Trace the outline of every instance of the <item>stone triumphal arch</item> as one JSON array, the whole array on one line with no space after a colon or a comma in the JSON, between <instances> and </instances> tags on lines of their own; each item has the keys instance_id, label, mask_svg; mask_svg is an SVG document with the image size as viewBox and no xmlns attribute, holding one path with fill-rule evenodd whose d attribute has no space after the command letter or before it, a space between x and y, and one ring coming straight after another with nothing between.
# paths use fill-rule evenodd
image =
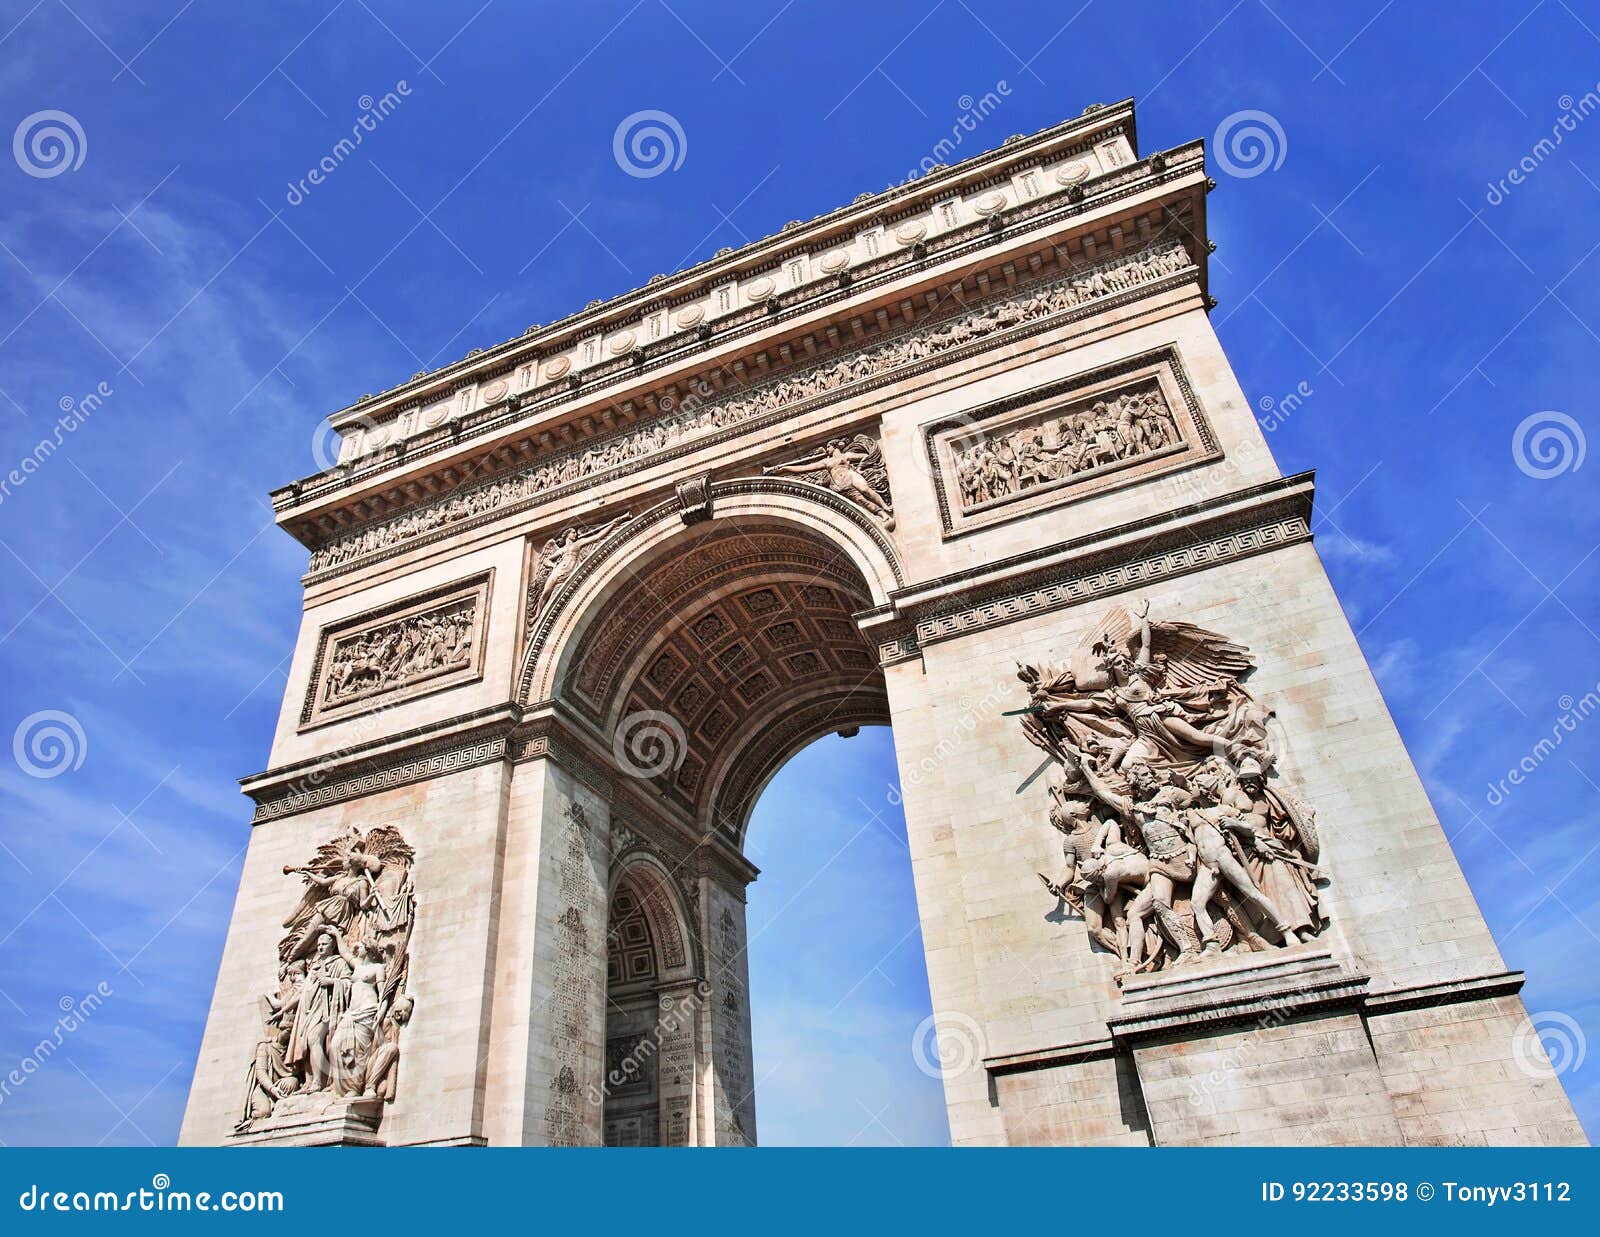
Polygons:
<instances>
[{"instance_id":1,"label":"stone triumphal arch","mask_svg":"<svg viewBox=\"0 0 1600 1237\"><path fill-rule=\"evenodd\" d=\"M279 523L309 548L304 618L267 770L244 780L256 818L182 1134L186 1143L742 1145L757 1141L746 964L744 831L756 797L785 759L819 735L892 722L953 1138L959 1143L1576 1142L1583 1136L1526 1023L1518 974L1501 960L1311 546L1312 477L1281 476L1207 319L1207 174L1199 141L1141 156L1124 101L840 209L361 400L338 415L339 463L272 494Z\"/></svg>"}]
</instances>

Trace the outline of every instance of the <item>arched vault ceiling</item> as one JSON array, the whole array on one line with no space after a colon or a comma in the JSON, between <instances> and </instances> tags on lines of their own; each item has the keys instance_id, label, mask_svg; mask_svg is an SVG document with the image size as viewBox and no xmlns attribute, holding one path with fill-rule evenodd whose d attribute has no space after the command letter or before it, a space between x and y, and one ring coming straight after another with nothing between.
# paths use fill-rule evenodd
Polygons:
<instances>
[{"instance_id":1,"label":"arched vault ceiling","mask_svg":"<svg viewBox=\"0 0 1600 1237\"><path fill-rule=\"evenodd\" d=\"M668 547L661 556L619 585L580 637L561 693L609 737L629 733L630 717L666 713L682 729L681 760L653 778L656 790L705 828L716 826L731 841L738 842L754 798L783 760L811 739L844 727L888 720L883 677L875 651L851 616L870 605L867 586L848 557L819 538L786 529L710 524Z\"/></svg>"}]
</instances>

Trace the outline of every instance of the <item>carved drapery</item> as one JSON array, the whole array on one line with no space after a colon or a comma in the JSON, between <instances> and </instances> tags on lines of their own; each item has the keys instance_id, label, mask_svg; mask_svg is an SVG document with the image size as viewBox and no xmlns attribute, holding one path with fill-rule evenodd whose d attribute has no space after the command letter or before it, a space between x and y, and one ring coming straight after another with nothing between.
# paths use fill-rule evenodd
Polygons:
<instances>
[{"instance_id":1,"label":"carved drapery","mask_svg":"<svg viewBox=\"0 0 1600 1237\"><path fill-rule=\"evenodd\" d=\"M411 848L394 826L377 826L363 833L357 828L322 845L308 864L283 870L304 880L304 895L286 920L278 948L276 988L259 998L264 1032L251 1056L236 1134L256 1134L279 1118L326 1114L362 1101L392 1102L400 1083L401 1041L415 1004L406 990L415 912Z\"/></svg>"},{"instance_id":2,"label":"carved drapery","mask_svg":"<svg viewBox=\"0 0 1600 1237\"><path fill-rule=\"evenodd\" d=\"M599 525L573 526L546 541L536 554L531 565L524 615L524 633L531 632L534 624L544 613L559 590L574 575L581 564L608 535L632 518L625 513L610 521Z\"/></svg>"},{"instance_id":3,"label":"carved drapery","mask_svg":"<svg viewBox=\"0 0 1600 1237\"><path fill-rule=\"evenodd\" d=\"M1118 606L1102 619L1063 662L1019 668L1030 702L1020 715L1027 738L1051 757L1048 820L1063 836L1064 869L1057 878L1039 873L1046 888L1084 919L1091 939L1121 959L1119 976L1191 962L1206 954L1273 949L1305 942L1321 931L1319 838L1314 811L1283 786L1272 730L1273 717L1241 683L1255 667L1247 648L1184 621L1149 621L1147 604L1134 617Z\"/></svg>"}]
</instances>

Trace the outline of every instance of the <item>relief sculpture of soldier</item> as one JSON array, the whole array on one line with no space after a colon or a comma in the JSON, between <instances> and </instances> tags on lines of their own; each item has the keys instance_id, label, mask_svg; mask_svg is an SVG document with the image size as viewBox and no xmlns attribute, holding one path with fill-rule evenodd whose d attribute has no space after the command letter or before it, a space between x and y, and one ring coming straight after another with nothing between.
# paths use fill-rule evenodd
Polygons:
<instances>
[{"instance_id":1,"label":"relief sculpture of soldier","mask_svg":"<svg viewBox=\"0 0 1600 1237\"><path fill-rule=\"evenodd\" d=\"M334 649L324 681L324 705L334 705L371 695L423 677L466 665L471 659L474 613L469 606L445 613L414 615L339 643Z\"/></svg>"},{"instance_id":2,"label":"relief sculpture of soldier","mask_svg":"<svg viewBox=\"0 0 1600 1237\"><path fill-rule=\"evenodd\" d=\"M955 468L964 504L970 507L1039 485L1129 461L1182 442L1181 433L1160 389L1154 388L1115 394L1030 426L999 435L983 437L956 450Z\"/></svg>"},{"instance_id":3,"label":"relief sculpture of soldier","mask_svg":"<svg viewBox=\"0 0 1600 1237\"><path fill-rule=\"evenodd\" d=\"M1303 943L1321 931L1319 841L1313 810L1270 780L1280 778L1270 732L1271 715L1240 682L1255 668L1247 649L1211 631L1178 621L1151 622L1145 602L1136 616L1114 609L1062 663L1018 667L1031 701L1019 713L1027 738L1049 755L1057 771L1049 784L1051 824L1063 833L1064 871L1058 880L1039 874L1047 889L1084 918L1092 940L1119 956L1121 975L1188 963L1225 952L1273 949Z\"/></svg>"},{"instance_id":4,"label":"relief sculpture of soldier","mask_svg":"<svg viewBox=\"0 0 1600 1237\"><path fill-rule=\"evenodd\" d=\"M284 921L285 934L279 942L277 987L260 999L263 1029L247 1071L245 1093L236 1132L245 1133L273 1116L314 1111L368 1095L390 1103L396 1095L401 1035L414 1010L414 1000L406 991L415 903L411 874L413 852L394 826L376 826L364 834L355 829L321 846L310 864L284 867L284 875L300 875L306 886L299 904Z\"/></svg>"}]
</instances>

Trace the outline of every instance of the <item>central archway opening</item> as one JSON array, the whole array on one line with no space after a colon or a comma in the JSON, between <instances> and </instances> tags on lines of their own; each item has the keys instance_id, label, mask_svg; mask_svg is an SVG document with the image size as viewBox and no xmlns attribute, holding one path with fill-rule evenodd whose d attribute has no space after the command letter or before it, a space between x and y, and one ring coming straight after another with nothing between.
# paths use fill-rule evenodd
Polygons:
<instances>
[{"instance_id":1,"label":"central archway opening","mask_svg":"<svg viewBox=\"0 0 1600 1237\"><path fill-rule=\"evenodd\" d=\"M916 1146L948 1144L949 1128L932 1029L932 1011L891 730L869 725L853 736L825 735L792 757L766 787L752 815L745 852L764 874L748 893L749 957L753 1053L763 1145Z\"/></svg>"},{"instance_id":2,"label":"central archway opening","mask_svg":"<svg viewBox=\"0 0 1600 1237\"><path fill-rule=\"evenodd\" d=\"M875 982L914 957L904 985L927 1008L903 824L885 792L894 782L887 687L872 627L897 579L884 529L820 489L815 500L787 482L781 494L758 493L746 500L752 509L682 524L659 518L626 527L552 602L532 648L548 630L560 651L553 679L558 700L610 745L618 773L610 793L611 860L605 1017L604 1141L614 1145L756 1143L756 1092L774 1088L774 1141L882 1142L867 1111L853 1131L824 1133L787 1121L777 1074L762 1080L752 1048L751 942L786 941L789 911L816 914L814 903L786 892L792 880L824 875L814 857L821 811L799 807L780 771L817 740L867 730L871 738L849 740L879 757L871 772L828 779L840 805L880 800L883 808L867 827L901 835L893 912L864 895L851 896L853 909L871 929L853 933L858 947L889 937L875 958L860 958L860 982L823 996L836 1011L882 994ZM762 843L783 872L761 888L746 839L758 799L775 805L762 816L796 851ZM912 1066L913 1026L893 1026L899 1061ZM771 974L797 976L805 969L792 958ZM847 870L857 861L846 846L836 860Z\"/></svg>"}]
</instances>

